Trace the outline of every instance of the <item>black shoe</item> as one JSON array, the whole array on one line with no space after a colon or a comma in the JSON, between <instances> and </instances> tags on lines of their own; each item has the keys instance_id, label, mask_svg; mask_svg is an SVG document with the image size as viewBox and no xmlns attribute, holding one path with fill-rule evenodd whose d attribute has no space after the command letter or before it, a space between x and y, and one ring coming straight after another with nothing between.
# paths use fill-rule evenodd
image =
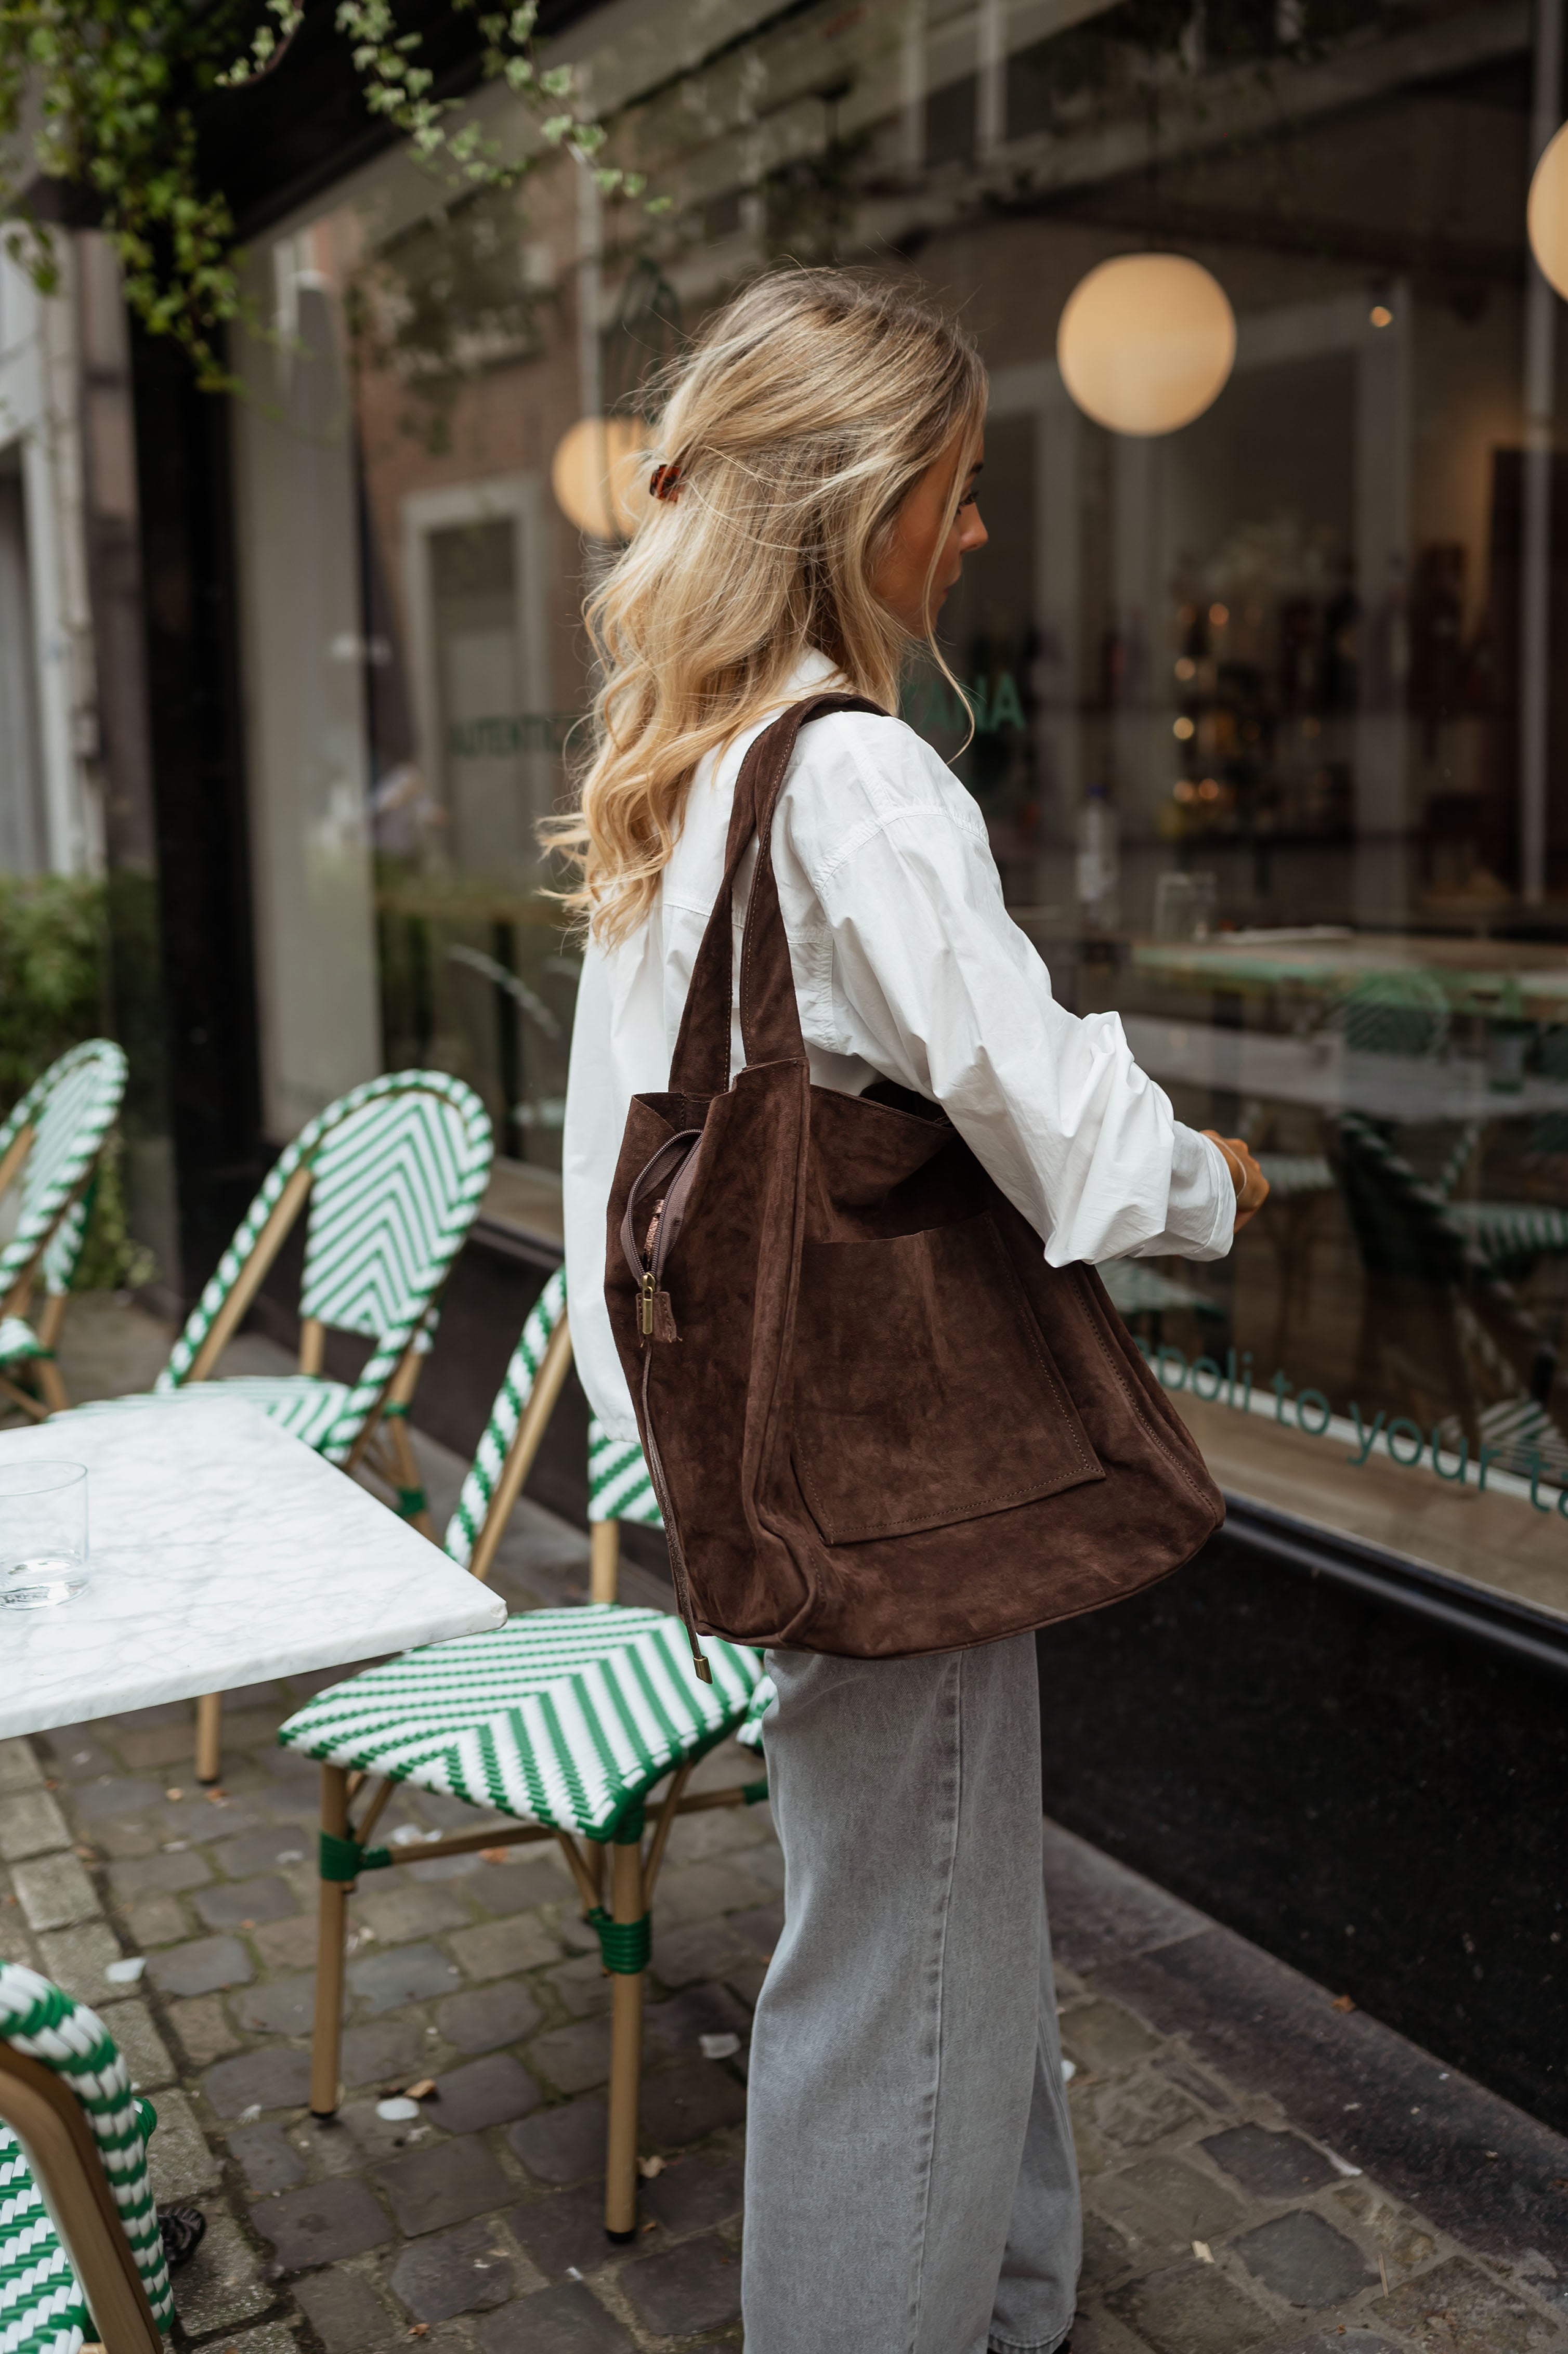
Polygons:
<instances>
[{"instance_id":1,"label":"black shoe","mask_svg":"<svg viewBox=\"0 0 1568 2354\"><path fill-rule=\"evenodd\" d=\"M158 2211L157 2218L165 2262L171 2271L188 2262L201 2243L207 2229L207 2218L199 2209L186 2205L171 2205Z\"/></svg>"}]
</instances>

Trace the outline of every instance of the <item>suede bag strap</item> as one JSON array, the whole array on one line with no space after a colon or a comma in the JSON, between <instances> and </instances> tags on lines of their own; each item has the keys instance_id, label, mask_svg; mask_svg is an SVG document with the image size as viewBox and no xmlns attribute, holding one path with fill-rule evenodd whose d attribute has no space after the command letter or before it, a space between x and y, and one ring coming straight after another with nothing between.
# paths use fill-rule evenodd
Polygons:
<instances>
[{"instance_id":1,"label":"suede bag strap","mask_svg":"<svg viewBox=\"0 0 1568 2354\"><path fill-rule=\"evenodd\" d=\"M793 705L759 734L747 752L737 779L726 841L724 875L694 963L671 1068L670 1092L703 1101L726 1091L729 1086L734 983L733 913L735 885L742 860L754 835L759 843L742 943L740 1009L743 1044L747 1064L803 1058L805 1051L771 854L770 824L801 726L832 711L853 710L885 716L882 707L862 697L824 694Z\"/></svg>"}]
</instances>

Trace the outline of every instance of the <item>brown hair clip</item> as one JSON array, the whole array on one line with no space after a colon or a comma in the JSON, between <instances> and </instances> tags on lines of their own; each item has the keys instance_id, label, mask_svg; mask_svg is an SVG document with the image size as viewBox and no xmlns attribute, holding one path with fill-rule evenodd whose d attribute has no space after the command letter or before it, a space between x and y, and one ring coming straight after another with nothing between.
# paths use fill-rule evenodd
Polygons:
<instances>
[{"instance_id":1,"label":"brown hair clip","mask_svg":"<svg viewBox=\"0 0 1568 2354\"><path fill-rule=\"evenodd\" d=\"M654 469L649 483L650 495L662 501L673 499L681 484L681 470L678 464L661 464Z\"/></svg>"}]
</instances>

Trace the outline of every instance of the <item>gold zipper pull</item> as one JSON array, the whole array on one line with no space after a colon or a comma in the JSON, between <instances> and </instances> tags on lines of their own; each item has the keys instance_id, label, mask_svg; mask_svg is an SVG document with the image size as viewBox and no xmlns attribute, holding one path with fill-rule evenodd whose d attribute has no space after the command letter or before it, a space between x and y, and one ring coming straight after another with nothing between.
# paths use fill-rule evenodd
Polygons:
<instances>
[{"instance_id":1,"label":"gold zipper pull","mask_svg":"<svg viewBox=\"0 0 1568 2354\"><path fill-rule=\"evenodd\" d=\"M640 1329L643 1338L650 1339L653 1336L655 1326L656 1278L651 1268L642 1276L640 1299Z\"/></svg>"}]
</instances>

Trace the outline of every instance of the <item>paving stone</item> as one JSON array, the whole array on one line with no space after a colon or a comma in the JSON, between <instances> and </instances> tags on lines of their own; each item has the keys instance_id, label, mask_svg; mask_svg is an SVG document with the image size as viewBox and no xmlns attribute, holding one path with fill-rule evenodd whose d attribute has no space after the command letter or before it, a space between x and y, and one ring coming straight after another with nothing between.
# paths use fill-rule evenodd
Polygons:
<instances>
[{"instance_id":1,"label":"paving stone","mask_svg":"<svg viewBox=\"0 0 1568 2354\"><path fill-rule=\"evenodd\" d=\"M160 1802L154 1810L163 1840L185 1839L201 1846L215 1845L221 1839L232 1838L258 1826L262 1819L257 1807L247 1799L228 1795L217 1797L206 1795L187 1777L185 1782L185 1796L178 1803Z\"/></svg>"},{"instance_id":2,"label":"paving stone","mask_svg":"<svg viewBox=\"0 0 1568 2354\"><path fill-rule=\"evenodd\" d=\"M284 2323L273 2323L227 2339L221 2349L215 2349L215 2354L297 2354L298 2341L291 2327Z\"/></svg>"},{"instance_id":3,"label":"paving stone","mask_svg":"<svg viewBox=\"0 0 1568 2354\"><path fill-rule=\"evenodd\" d=\"M272 2243L283 2270L297 2270L334 2263L387 2243L394 2233L382 2207L363 2180L334 2179L254 2203L248 2211L258 2232Z\"/></svg>"},{"instance_id":4,"label":"paving stone","mask_svg":"<svg viewBox=\"0 0 1568 2354\"><path fill-rule=\"evenodd\" d=\"M721 2126L738 2124L745 2118L746 2090L722 2065L700 2061L646 2077L642 2089L641 2119L644 2135L657 2145L674 2147L696 2142Z\"/></svg>"},{"instance_id":5,"label":"paving stone","mask_svg":"<svg viewBox=\"0 0 1568 2354\"><path fill-rule=\"evenodd\" d=\"M134 2000L119 2001L102 2009L102 2018L126 2061L135 2089L151 2093L175 2081L178 2072L144 2002Z\"/></svg>"},{"instance_id":6,"label":"paving stone","mask_svg":"<svg viewBox=\"0 0 1568 2354\"><path fill-rule=\"evenodd\" d=\"M115 1818L152 1817L161 1808L164 1786L115 1774L77 1785L73 1792L73 1805L84 1821L95 1824Z\"/></svg>"},{"instance_id":7,"label":"paving stone","mask_svg":"<svg viewBox=\"0 0 1568 2354\"><path fill-rule=\"evenodd\" d=\"M123 1908L126 1927L135 1950L145 1952L188 1940L192 1925L182 1905L173 1894L154 1893L139 1899Z\"/></svg>"},{"instance_id":8,"label":"paving stone","mask_svg":"<svg viewBox=\"0 0 1568 2354\"><path fill-rule=\"evenodd\" d=\"M231 2014L243 2031L291 2036L310 2035L313 2022L314 1972L289 1976L252 1987L232 1999Z\"/></svg>"},{"instance_id":9,"label":"paving stone","mask_svg":"<svg viewBox=\"0 0 1568 2354\"><path fill-rule=\"evenodd\" d=\"M72 1783L117 1771L117 1760L103 1744L91 1723L56 1727L35 1738L48 1761L48 1771L53 1777ZM0 1792L5 1789L4 1757L0 1755ZM26 1748L28 1744L20 1742L16 1746Z\"/></svg>"},{"instance_id":10,"label":"paving stone","mask_svg":"<svg viewBox=\"0 0 1568 2354\"><path fill-rule=\"evenodd\" d=\"M1232 2231L1243 2221L1244 2209L1229 2190L1175 2158L1152 2158L1137 2162L1103 2179L1096 2190L1097 2203L1139 2239L1186 2248L1195 2237L1208 2242Z\"/></svg>"},{"instance_id":11,"label":"paving stone","mask_svg":"<svg viewBox=\"0 0 1568 2354\"><path fill-rule=\"evenodd\" d=\"M291 1970L313 1966L316 1958L317 1925L313 1913L297 1914L293 1919L259 1926L249 1938L266 1967L275 1970Z\"/></svg>"},{"instance_id":12,"label":"paving stone","mask_svg":"<svg viewBox=\"0 0 1568 2354\"><path fill-rule=\"evenodd\" d=\"M756 1907L729 1916L729 1925L765 1957L770 1957L782 1934L784 1918L782 1903L775 1903Z\"/></svg>"},{"instance_id":13,"label":"paving stone","mask_svg":"<svg viewBox=\"0 0 1568 2354\"><path fill-rule=\"evenodd\" d=\"M562 1957L562 1939L535 1915L524 1915L483 1923L457 1932L450 1939L450 1950L469 1978L482 1980L515 1974L556 1962Z\"/></svg>"},{"instance_id":14,"label":"paving stone","mask_svg":"<svg viewBox=\"0 0 1568 2354\"><path fill-rule=\"evenodd\" d=\"M1123 2275L1135 2261L1133 2250L1110 2223L1089 2208L1083 2212L1083 2255L1079 2284L1080 2297L1105 2289Z\"/></svg>"},{"instance_id":15,"label":"paving stone","mask_svg":"<svg viewBox=\"0 0 1568 2354\"><path fill-rule=\"evenodd\" d=\"M197 1850L186 1849L172 1854L160 1850L144 1857L123 1861L113 1865L109 1873L110 1886L116 1899L123 1903L154 1892L175 1893L202 1885L211 1877L207 1858Z\"/></svg>"},{"instance_id":16,"label":"paving stone","mask_svg":"<svg viewBox=\"0 0 1568 2354\"><path fill-rule=\"evenodd\" d=\"M11 1879L28 1926L37 1933L65 1928L97 1916L101 1910L94 1886L80 1861L69 1849L61 1853L36 1856L14 1865Z\"/></svg>"},{"instance_id":17,"label":"paving stone","mask_svg":"<svg viewBox=\"0 0 1568 2354\"><path fill-rule=\"evenodd\" d=\"M461 2051L481 2053L520 2040L536 2028L541 2015L536 2002L525 1988L513 1983L500 1982L451 1996L439 2005L435 2018L442 2037Z\"/></svg>"},{"instance_id":18,"label":"paving stone","mask_svg":"<svg viewBox=\"0 0 1568 2354\"><path fill-rule=\"evenodd\" d=\"M544 2079L560 2092L570 2094L602 2084L608 2078L609 2055L609 2025L607 2018L579 2021L535 2037L527 2050L530 2062Z\"/></svg>"},{"instance_id":19,"label":"paving stone","mask_svg":"<svg viewBox=\"0 0 1568 2354\"><path fill-rule=\"evenodd\" d=\"M139 1858L160 1850L159 1833L150 1823L141 1819L113 1819L92 1824L88 1834L98 1851L113 1858Z\"/></svg>"},{"instance_id":20,"label":"paving stone","mask_svg":"<svg viewBox=\"0 0 1568 2354\"><path fill-rule=\"evenodd\" d=\"M1335 2205L1341 2207L1373 2235L1401 2274L1420 2270L1432 2261L1436 2253L1436 2242L1416 2221L1363 2179L1343 2182L1334 2193Z\"/></svg>"},{"instance_id":21,"label":"paving stone","mask_svg":"<svg viewBox=\"0 0 1568 2354\"><path fill-rule=\"evenodd\" d=\"M273 1874L240 1881L216 1882L200 1890L192 1897L195 1908L207 1927L217 1930L250 1926L291 1917L299 1912L299 1900L284 1880Z\"/></svg>"},{"instance_id":22,"label":"paving stone","mask_svg":"<svg viewBox=\"0 0 1568 2354\"><path fill-rule=\"evenodd\" d=\"M1255 2195L1277 2200L1297 2200L1336 2180L1336 2170L1327 2158L1293 2132L1270 2130L1249 2123L1207 2137L1201 2146L1215 2163Z\"/></svg>"},{"instance_id":23,"label":"paving stone","mask_svg":"<svg viewBox=\"0 0 1568 2354\"><path fill-rule=\"evenodd\" d=\"M224 1873L234 1880L285 1865L314 1862L315 1840L302 1833L268 1824L223 1841L214 1851L215 1860Z\"/></svg>"},{"instance_id":24,"label":"paving stone","mask_svg":"<svg viewBox=\"0 0 1568 2354\"><path fill-rule=\"evenodd\" d=\"M651 2329L662 2334L687 2334L715 2327L739 2315L741 2270L737 2257L715 2239L703 2238L624 2265L616 2282Z\"/></svg>"},{"instance_id":25,"label":"paving stone","mask_svg":"<svg viewBox=\"0 0 1568 2354\"><path fill-rule=\"evenodd\" d=\"M1101 2093L1093 2113L1099 2131L1124 2148L1140 2148L1200 2121L1202 2113L1179 2088L1159 2076L1148 2073Z\"/></svg>"},{"instance_id":26,"label":"paving stone","mask_svg":"<svg viewBox=\"0 0 1568 2354\"><path fill-rule=\"evenodd\" d=\"M661 2003L648 2006L645 2016L648 2032L673 2051L689 2057L700 2052L700 2038L708 2034L736 2033L744 2044L750 2037L751 2013L724 1986L708 1984L688 1988Z\"/></svg>"},{"instance_id":27,"label":"paving stone","mask_svg":"<svg viewBox=\"0 0 1568 2354\"><path fill-rule=\"evenodd\" d=\"M585 2285L568 2283L535 2294L476 2320L470 2334L485 2354L634 2354L634 2341Z\"/></svg>"},{"instance_id":28,"label":"paving stone","mask_svg":"<svg viewBox=\"0 0 1568 2354\"><path fill-rule=\"evenodd\" d=\"M449 2138L433 2121L429 2106L421 2104L416 2119L387 2120L379 2116L380 2091L344 2103L336 2113L335 2124L353 2140L363 2162L385 2162L404 2149L440 2144Z\"/></svg>"},{"instance_id":29,"label":"paving stone","mask_svg":"<svg viewBox=\"0 0 1568 2354\"><path fill-rule=\"evenodd\" d=\"M1279 2349L1279 2354L1397 2354L1390 2340L1361 2330L1347 2327L1341 2335L1338 2329L1291 2341L1289 2346Z\"/></svg>"},{"instance_id":30,"label":"paving stone","mask_svg":"<svg viewBox=\"0 0 1568 2354\"><path fill-rule=\"evenodd\" d=\"M411 2235L436 2230L503 2206L513 2194L512 2187L492 2153L476 2136L466 2136L397 2158L376 2170L375 2179L387 2191L401 2231Z\"/></svg>"},{"instance_id":31,"label":"paving stone","mask_svg":"<svg viewBox=\"0 0 1568 2354\"><path fill-rule=\"evenodd\" d=\"M372 1929L378 1942L401 1945L418 1937L429 1937L471 1923L471 1911L462 1898L443 1886L423 1886L389 1873L390 1885L362 1886L354 1906L355 1919Z\"/></svg>"},{"instance_id":32,"label":"paving stone","mask_svg":"<svg viewBox=\"0 0 1568 2354\"><path fill-rule=\"evenodd\" d=\"M1463 2257L1452 2257L1372 2304L1373 2314L1427 2354L1523 2354L1553 2345L1553 2327L1513 2293Z\"/></svg>"},{"instance_id":33,"label":"paving stone","mask_svg":"<svg viewBox=\"0 0 1568 2354\"><path fill-rule=\"evenodd\" d=\"M1186 2263L1128 2283L1109 2294L1105 2302L1113 2314L1124 2319L1159 2354L1241 2354L1263 2341L1276 2330L1271 2319L1213 2267L1190 2257Z\"/></svg>"},{"instance_id":34,"label":"paving stone","mask_svg":"<svg viewBox=\"0 0 1568 2354\"><path fill-rule=\"evenodd\" d=\"M196 1996L251 1981L254 1968L241 1941L233 1936L213 1935L165 1950L149 1960L149 1974L164 1992L177 1996Z\"/></svg>"},{"instance_id":35,"label":"paving stone","mask_svg":"<svg viewBox=\"0 0 1568 2354\"><path fill-rule=\"evenodd\" d=\"M40 1935L37 1940L39 1965L45 1974L78 2000L97 2007L112 2002L122 1989L104 1976L109 1965L124 1957L120 1942L106 1922L99 1920L81 1923L66 1930Z\"/></svg>"},{"instance_id":36,"label":"paving stone","mask_svg":"<svg viewBox=\"0 0 1568 2354\"><path fill-rule=\"evenodd\" d=\"M155 2104L159 2122L148 2147L148 2174L156 2200L163 2202L188 2198L215 2186L221 2178L220 2161L209 2147L188 2097L175 2087L161 2092Z\"/></svg>"},{"instance_id":37,"label":"paving stone","mask_svg":"<svg viewBox=\"0 0 1568 2354\"><path fill-rule=\"evenodd\" d=\"M70 1832L54 1796L41 1788L23 1788L5 1795L4 1806L0 1806L0 1861L15 1862L56 1850L69 1848Z\"/></svg>"},{"instance_id":38,"label":"paving stone","mask_svg":"<svg viewBox=\"0 0 1568 2354\"><path fill-rule=\"evenodd\" d=\"M451 1992L460 1970L431 1945L417 1944L390 1952L375 1953L348 1964L347 1979L354 1995L372 2016L425 1998Z\"/></svg>"},{"instance_id":39,"label":"paving stone","mask_svg":"<svg viewBox=\"0 0 1568 2354\"><path fill-rule=\"evenodd\" d=\"M581 2019L596 2017L609 2011L612 2004L612 1978L605 1972L599 1953L583 1954L543 1975L538 1983L550 1989L571 2016Z\"/></svg>"},{"instance_id":40,"label":"paving stone","mask_svg":"<svg viewBox=\"0 0 1568 2354\"><path fill-rule=\"evenodd\" d=\"M25 1736L14 1736L0 1742L0 1793L9 1793L41 1787L45 1776L30 1743Z\"/></svg>"},{"instance_id":41,"label":"paving stone","mask_svg":"<svg viewBox=\"0 0 1568 2354\"><path fill-rule=\"evenodd\" d=\"M575 2101L537 2114L510 2127L507 2143L534 2176L546 2182L561 2184L604 2173L609 2115L604 2101L591 2098Z\"/></svg>"},{"instance_id":42,"label":"paving stone","mask_svg":"<svg viewBox=\"0 0 1568 2354\"><path fill-rule=\"evenodd\" d=\"M257 2258L231 2215L204 2201L208 2228L195 2255L171 2274L176 2309L186 2332L196 2337L247 2320L272 2303L276 2290L262 2279Z\"/></svg>"},{"instance_id":43,"label":"paving stone","mask_svg":"<svg viewBox=\"0 0 1568 2354\"><path fill-rule=\"evenodd\" d=\"M666 1931L656 1915L652 1970L659 1981L673 1991L693 1983L725 1978L736 1966L755 1961L757 1950L736 1935L727 1920L694 1924L683 1929Z\"/></svg>"},{"instance_id":44,"label":"paving stone","mask_svg":"<svg viewBox=\"0 0 1568 2354\"><path fill-rule=\"evenodd\" d=\"M362 2354L362 2350L387 2345L398 2327L365 2276L340 2265L298 2281L291 2291L326 2348L326 2354Z\"/></svg>"},{"instance_id":45,"label":"paving stone","mask_svg":"<svg viewBox=\"0 0 1568 2354\"><path fill-rule=\"evenodd\" d=\"M1234 2240L1233 2249L1251 2273L1277 2295L1292 2305L1319 2309L1350 2299L1376 2277L1352 2243L1315 2212L1300 2210L1272 2220Z\"/></svg>"},{"instance_id":46,"label":"paving stone","mask_svg":"<svg viewBox=\"0 0 1568 2354\"><path fill-rule=\"evenodd\" d=\"M134 1772L172 1765L194 1771L193 1749L194 1731L187 1712L182 1721L118 1733L116 1743L125 1765Z\"/></svg>"},{"instance_id":47,"label":"paving stone","mask_svg":"<svg viewBox=\"0 0 1568 2354\"><path fill-rule=\"evenodd\" d=\"M388 2276L392 2292L418 2322L439 2322L462 2313L493 2307L508 2301L514 2290L514 2267L492 2226L472 2222L418 2241L402 2252Z\"/></svg>"},{"instance_id":48,"label":"paving stone","mask_svg":"<svg viewBox=\"0 0 1568 2354\"><path fill-rule=\"evenodd\" d=\"M503 2052L483 2057L439 2076L430 2104L432 2119L449 2132L471 2133L523 2117L537 2106L541 2096L537 2083L514 2058Z\"/></svg>"},{"instance_id":49,"label":"paving stone","mask_svg":"<svg viewBox=\"0 0 1568 2354\"><path fill-rule=\"evenodd\" d=\"M347 2029L343 2035L341 2064L344 2084L355 2087L423 2073L428 2041L421 2024L417 2020L385 2020Z\"/></svg>"},{"instance_id":50,"label":"paving stone","mask_svg":"<svg viewBox=\"0 0 1568 2354\"><path fill-rule=\"evenodd\" d=\"M569 1900L572 1887L563 1865L557 1861L558 1851L553 1848L531 1853L527 1849L507 1850L508 1857L520 1859L494 1865L483 1864L467 1890L493 1916L509 1916L553 1901Z\"/></svg>"},{"instance_id":51,"label":"paving stone","mask_svg":"<svg viewBox=\"0 0 1568 2354\"><path fill-rule=\"evenodd\" d=\"M215 2113L221 2117L237 2117L254 2105L263 2110L299 2106L308 2102L311 2056L304 2051L271 2044L221 2062L208 2071L202 2086Z\"/></svg>"},{"instance_id":52,"label":"paving stone","mask_svg":"<svg viewBox=\"0 0 1568 2354\"><path fill-rule=\"evenodd\" d=\"M677 2162L641 2187L641 2202L645 2212L656 2218L674 2236L709 2230L740 2213L744 2193L744 2167L739 2159L715 2162L694 2156Z\"/></svg>"},{"instance_id":53,"label":"paving stone","mask_svg":"<svg viewBox=\"0 0 1568 2354\"><path fill-rule=\"evenodd\" d=\"M453 1880L470 1880L484 1868L477 1852L435 1858L402 1867L402 1876L414 1882L431 1883Z\"/></svg>"},{"instance_id":54,"label":"paving stone","mask_svg":"<svg viewBox=\"0 0 1568 2354\"><path fill-rule=\"evenodd\" d=\"M731 1862L715 1861L666 1867L659 1881L658 1902L660 1918L673 1928L720 1914L756 1907L761 1892L757 1882Z\"/></svg>"},{"instance_id":55,"label":"paving stone","mask_svg":"<svg viewBox=\"0 0 1568 2354\"><path fill-rule=\"evenodd\" d=\"M219 1997L213 1995L169 2004L168 2018L191 2064L198 2070L240 2047L240 2040L234 2032Z\"/></svg>"},{"instance_id":56,"label":"paving stone","mask_svg":"<svg viewBox=\"0 0 1568 2354\"><path fill-rule=\"evenodd\" d=\"M244 2174L248 2190L254 2195L262 2196L291 2188L305 2179L308 2169L301 2153L290 2143L280 2126L271 2122L239 2127L228 2136L228 2149Z\"/></svg>"},{"instance_id":57,"label":"paving stone","mask_svg":"<svg viewBox=\"0 0 1568 2354\"><path fill-rule=\"evenodd\" d=\"M574 2267L584 2274L598 2268L611 2254L613 2244L607 2237L604 2220L604 2190L600 2183L590 2182L513 2209L506 2219L515 2238L547 2278L559 2278Z\"/></svg>"},{"instance_id":58,"label":"paving stone","mask_svg":"<svg viewBox=\"0 0 1568 2354\"><path fill-rule=\"evenodd\" d=\"M1128 2066L1157 2049L1159 2039L1127 2009L1109 2001L1097 2000L1067 2010L1059 2021L1064 2050L1079 2066L1103 2073Z\"/></svg>"},{"instance_id":59,"label":"paving stone","mask_svg":"<svg viewBox=\"0 0 1568 2354\"><path fill-rule=\"evenodd\" d=\"M768 1962L760 1957L726 1971L725 1982L738 1999L751 2010L755 2010L768 1971Z\"/></svg>"}]
</instances>

